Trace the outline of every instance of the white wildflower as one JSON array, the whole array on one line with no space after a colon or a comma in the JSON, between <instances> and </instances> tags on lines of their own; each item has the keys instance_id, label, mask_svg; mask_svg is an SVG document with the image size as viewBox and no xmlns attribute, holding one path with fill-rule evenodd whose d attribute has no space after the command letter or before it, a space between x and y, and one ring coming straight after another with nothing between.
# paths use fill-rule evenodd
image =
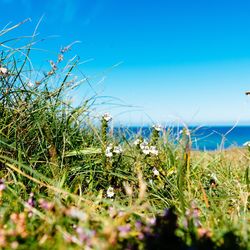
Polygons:
<instances>
[{"instance_id":1,"label":"white wildflower","mask_svg":"<svg viewBox=\"0 0 250 250\"><path fill-rule=\"evenodd\" d=\"M108 198L112 198L115 194L114 192L114 188L113 187L109 187L107 191L107 196Z\"/></svg>"},{"instance_id":2,"label":"white wildflower","mask_svg":"<svg viewBox=\"0 0 250 250\"><path fill-rule=\"evenodd\" d=\"M33 87L34 85L35 84L30 81L28 81L27 86L29 87Z\"/></svg>"},{"instance_id":3,"label":"white wildflower","mask_svg":"<svg viewBox=\"0 0 250 250\"><path fill-rule=\"evenodd\" d=\"M213 174L210 174L211 179L212 179L216 182L218 182L218 179L215 173L211 173Z\"/></svg>"},{"instance_id":4,"label":"white wildflower","mask_svg":"<svg viewBox=\"0 0 250 250\"><path fill-rule=\"evenodd\" d=\"M156 147L157 146L150 146L149 151L150 149L150 153L157 156L159 153L159 152Z\"/></svg>"},{"instance_id":5,"label":"white wildflower","mask_svg":"<svg viewBox=\"0 0 250 250\"><path fill-rule=\"evenodd\" d=\"M119 146L115 146L113 150L113 153L120 154L123 152L122 148L119 144Z\"/></svg>"},{"instance_id":6,"label":"white wildflower","mask_svg":"<svg viewBox=\"0 0 250 250\"><path fill-rule=\"evenodd\" d=\"M70 207L72 208L69 208L66 212L67 215L73 218L76 218L82 221L84 221L88 218L87 217L86 213L80 210L75 207Z\"/></svg>"},{"instance_id":7,"label":"white wildflower","mask_svg":"<svg viewBox=\"0 0 250 250\"><path fill-rule=\"evenodd\" d=\"M105 153L106 157L107 157L111 158L113 155L112 151L110 150L113 148L107 147L105 151Z\"/></svg>"},{"instance_id":8,"label":"white wildflower","mask_svg":"<svg viewBox=\"0 0 250 250\"><path fill-rule=\"evenodd\" d=\"M148 148L148 142L147 141L143 141L140 145L140 147L142 150L146 148L147 146Z\"/></svg>"},{"instance_id":9,"label":"white wildflower","mask_svg":"<svg viewBox=\"0 0 250 250\"><path fill-rule=\"evenodd\" d=\"M142 151L145 155L149 155L151 151L150 150L149 146L146 146L142 148Z\"/></svg>"},{"instance_id":10,"label":"white wildflower","mask_svg":"<svg viewBox=\"0 0 250 250\"><path fill-rule=\"evenodd\" d=\"M153 173L155 176L159 176L159 172L154 166L153 171Z\"/></svg>"},{"instance_id":11,"label":"white wildflower","mask_svg":"<svg viewBox=\"0 0 250 250\"><path fill-rule=\"evenodd\" d=\"M142 142L141 141L140 139L137 139L132 143L137 146L138 145Z\"/></svg>"},{"instance_id":12,"label":"white wildflower","mask_svg":"<svg viewBox=\"0 0 250 250\"><path fill-rule=\"evenodd\" d=\"M156 131L160 131L159 132L163 130L163 127L159 124L155 124L157 125L153 125L153 127Z\"/></svg>"},{"instance_id":13,"label":"white wildflower","mask_svg":"<svg viewBox=\"0 0 250 250\"><path fill-rule=\"evenodd\" d=\"M0 75L7 75L8 73L8 69L6 68L0 67Z\"/></svg>"},{"instance_id":14,"label":"white wildflower","mask_svg":"<svg viewBox=\"0 0 250 250\"><path fill-rule=\"evenodd\" d=\"M153 180L151 179L149 179L149 184L152 185L153 185Z\"/></svg>"},{"instance_id":15,"label":"white wildflower","mask_svg":"<svg viewBox=\"0 0 250 250\"><path fill-rule=\"evenodd\" d=\"M110 114L108 113L104 113L103 118L104 120L108 122L112 120L112 118Z\"/></svg>"},{"instance_id":16,"label":"white wildflower","mask_svg":"<svg viewBox=\"0 0 250 250\"><path fill-rule=\"evenodd\" d=\"M107 147L107 148L108 151L112 151L113 147L113 144L111 142Z\"/></svg>"}]
</instances>

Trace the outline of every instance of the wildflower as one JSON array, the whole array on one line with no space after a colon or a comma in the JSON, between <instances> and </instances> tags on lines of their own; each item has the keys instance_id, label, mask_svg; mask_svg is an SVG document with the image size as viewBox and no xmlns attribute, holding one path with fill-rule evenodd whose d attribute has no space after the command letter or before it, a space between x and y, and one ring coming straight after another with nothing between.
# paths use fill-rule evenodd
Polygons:
<instances>
[{"instance_id":1,"label":"wildflower","mask_svg":"<svg viewBox=\"0 0 250 250\"><path fill-rule=\"evenodd\" d=\"M138 221L135 222L135 227L137 230L141 230L143 225L142 226L142 222L138 220Z\"/></svg>"},{"instance_id":2,"label":"wildflower","mask_svg":"<svg viewBox=\"0 0 250 250\"><path fill-rule=\"evenodd\" d=\"M45 210L50 211L54 209L54 204L51 202L49 202L41 198L41 200L40 198L38 202L40 206L40 207L44 209Z\"/></svg>"},{"instance_id":3,"label":"wildflower","mask_svg":"<svg viewBox=\"0 0 250 250\"><path fill-rule=\"evenodd\" d=\"M7 76L8 74L8 69L6 68L0 67L0 77L2 75L3 76Z\"/></svg>"},{"instance_id":4,"label":"wildflower","mask_svg":"<svg viewBox=\"0 0 250 250\"><path fill-rule=\"evenodd\" d=\"M143 147L142 151L145 155L149 155L151 151L150 150L149 146L144 146L146 147Z\"/></svg>"},{"instance_id":5,"label":"wildflower","mask_svg":"<svg viewBox=\"0 0 250 250\"><path fill-rule=\"evenodd\" d=\"M76 230L76 232L81 243L85 243L87 246L91 246L92 243L91 240L95 235L96 233L96 231L92 230L87 230L82 227L77 227ZM90 248L85 248L88 249Z\"/></svg>"},{"instance_id":6,"label":"wildflower","mask_svg":"<svg viewBox=\"0 0 250 250\"><path fill-rule=\"evenodd\" d=\"M127 224L123 226L118 226L118 228L117 228L119 232L119 236L122 237L126 237L128 234L130 230L131 229L130 224Z\"/></svg>"},{"instance_id":7,"label":"wildflower","mask_svg":"<svg viewBox=\"0 0 250 250\"><path fill-rule=\"evenodd\" d=\"M185 215L186 217L184 221L185 226L187 226L191 223L196 227L201 227L201 223L199 218L200 216L200 211L199 209L194 202L192 202L190 208L186 210Z\"/></svg>"},{"instance_id":8,"label":"wildflower","mask_svg":"<svg viewBox=\"0 0 250 250\"><path fill-rule=\"evenodd\" d=\"M112 120L112 116L108 113L104 113L103 118L106 122L108 122Z\"/></svg>"},{"instance_id":9,"label":"wildflower","mask_svg":"<svg viewBox=\"0 0 250 250\"><path fill-rule=\"evenodd\" d=\"M108 198L112 198L115 194L114 192L114 188L113 187L109 187L107 191L107 196Z\"/></svg>"},{"instance_id":10,"label":"wildflower","mask_svg":"<svg viewBox=\"0 0 250 250\"><path fill-rule=\"evenodd\" d=\"M163 127L159 124L155 124L157 125L153 125L153 128L157 131L159 132L163 130Z\"/></svg>"},{"instance_id":11,"label":"wildflower","mask_svg":"<svg viewBox=\"0 0 250 250\"><path fill-rule=\"evenodd\" d=\"M0 229L0 248L2 248L6 247L7 242L6 241L6 234L4 230L2 229Z\"/></svg>"},{"instance_id":12,"label":"wildflower","mask_svg":"<svg viewBox=\"0 0 250 250\"><path fill-rule=\"evenodd\" d=\"M36 206L35 205L34 193L30 193L28 201L26 203L28 215L29 218L33 216L33 213L32 208Z\"/></svg>"},{"instance_id":13,"label":"wildflower","mask_svg":"<svg viewBox=\"0 0 250 250\"><path fill-rule=\"evenodd\" d=\"M11 221L15 224L15 229L11 232L13 236L19 236L23 238L25 238L29 235L28 234L26 230L26 217L25 213L12 213L10 217Z\"/></svg>"},{"instance_id":14,"label":"wildflower","mask_svg":"<svg viewBox=\"0 0 250 250\"><path fill-rule=\"evenodd\" d=\"M142 150L146 148L147 146L148 148L148 142L144 140L140 145L140 147Z\"/></svg>"},{"instance_id":15,"label":"wildflower","mask_svg":"<svg viewBox=\"0 0 250 250\"><path fill-rule=\"evenodd\" d=\"M86 213L80 210L75 207L70 207L72 208L69 208L66 212L67 215L73 218L76 218L82 221L85 221L87 217Z\"/></svg>"},{"instance_id":16,"label":"wildflower","mask_svg":"<svg viewBox=\"0 0 250 250\"><path fill-rule=\"evenodd\" d=\"M34 207L35 206L34 193L30 193L29 198L27 202L28 205L32 207Z\"/></svg>"},{"instance_id":17,"label":"wildflower","mask_svg":"<svg viewBox=\"0 0 250 250\"><path fill-rule=\"evenodd\" d=\"M151 218L147 218L147 220L146 218L147 224L151 225L155 225L156 223L156 218L152 217Z\"/></svg>"},{"instance_id":18,"label":"wildflower","mask_svg":"<svg viewBox=\"0 0 250 250\"><path fill-rule=\"evenodd\" d=\"M218 179L215 173L211 173L213 174L210 174L211 179L212 179L216 182L218 182Z\"/></svg>"},{"instance_id":19,"label":"wildflower","mask_svg":"<svg viewBox=\"0 0 250 250\"><path fill-rule=\"evenodd\" d=\"M117 215L117 209L116 211L115 207L109 207L108 212L110 217L113 218Z\"/></svg>"},{"instance_id":20,"label":"wildflower","mask_svg":"<svg viewBox=\"0 0 250 250\"><path fill-rule=\"evenodd\" d=\"M5 181L2 179L0 179L0 192L4 190L5 190L6 186L5 185Z\"/></svg>"},{"instance_id":21,"label":"wildflower","mask_svg":"<svg viewBox=\"0 0 250 250\"><path fill-rule=\"evenodd\" d=\"M30 81L28 81L27 86L29 87L33 87L35 85Z\"/></svg>"},{"instance_id":22,"label":"wildflower","mask_svg":"<svg viewBox=\"0 0 250 250\"><path fill-rule=\"evenodd\" d=\"M199 238L210 238L212 235L209 229L203 228L201 227L197 229L197 231Z\"/></svg>"},{"instance_id":23,"label":"wildflower","mask_svg":"<svg viewBox=\"0 0 250 250\"><path fill-rule=\"evenodd\" d=\"M140 139L137 139L132 143L137 146L138 145L142 142L141 141Z\"/></svg>"},{"instance_id":24,"label":"wildflower","mask_svg":"<svg viewBox=\"0 0 250 250\"><path fill-rule=\"evenodd\" d=\"M108 145L105 151L105 153L106 157L107 157L111 158L113 155L112 149L113 149L112 145L110 143L109 147Z\"/></svg>"},{"instance_id":25,"label":"wildflower","mask_svg":"<svg viewBox=\"0 0 250 250\"><path fill-rule=\"evenodd\" d=\"M159 172L154 166L153 171L153 173L155 176L159 176Z\"/></svg>"},{"instance_id":26,"label":"wildflower","mask_svg":"<svg viewBox=\"0 0 250 250\"><path fill-rule=\"evenodd\" d=\"M119 144L119 146L115 146L113 150L113 153L120 154L123 152L122 148Z\"/></svg>"},{"instance_id":27,"label":"wildflower","mask_svg":"<svg viewBox=\"0 0 250 250\"><path fill-rule=\"evenodd\" d=\"M14 241L10 244L12 250L13 249L17 249L19 245L20 244L16 241Z\"/></svg>"},{"instance_id":28,"label":"wildflower","mask_svg":"<svg viewBox=\"0 0 250 250\"><path fill-rule=\"evenodd\" d=\"M153 154L154 155L158 155L158 149L157 151L156 146L150 146L149 148L148 143L149 142L143 141L140 145L140 147L142 151L145 155Z\"/></svg>"},{"instance_id":29,"label":"wildflower","mask_svg":"<svg viewBox=\"0 0 250 250\"><path fill-rule=\"evenodd\" d=\"M218 185L218 181L217 177L215 173L212 173L210 176L210 182L209 180L210 185L212 188L216 188Z\"/></svg>"},{"instance_id":30,"label":"wildflower","mask_svg":"<svg viewBox=\"0 0 250 250\"><path fill-rule=\"evenodd\" d=\"M150 146L149 151L150 149L150 153L157 156L159 152L156 147L157 146Z\"/></svg>"}]
</instances>

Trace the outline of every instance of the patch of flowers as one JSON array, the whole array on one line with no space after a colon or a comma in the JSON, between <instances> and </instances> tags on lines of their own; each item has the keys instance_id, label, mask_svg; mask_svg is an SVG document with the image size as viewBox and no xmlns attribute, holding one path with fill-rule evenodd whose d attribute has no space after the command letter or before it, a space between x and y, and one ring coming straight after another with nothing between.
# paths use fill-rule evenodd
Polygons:
<instances>
[{"instance_id":1,"label":"patch of flowers","mask_svg":"<svg viewBox=\"0 0 250 250\"><path fill-rule=\"evenodd\" d=\"M105 152L106 157L111 158L114 154L118 155L122 154L123 150L121 146L122 145L114 146L112 145L114 144L109 144L106 149Z\"/></svg>"},{"instance_id":2,"label":"patch of flowers","mask_svg":"<svg viewBox=\"0 0 250 250\"><path fill-rule=\"evenodd\" d=\"M159 152L156 147L157 146L150 146L148 142L144 140L140 145L140 149L141 149L143 154L148 155L150 154L156 156L160 153Z\"/></svg>"}]
</instances>

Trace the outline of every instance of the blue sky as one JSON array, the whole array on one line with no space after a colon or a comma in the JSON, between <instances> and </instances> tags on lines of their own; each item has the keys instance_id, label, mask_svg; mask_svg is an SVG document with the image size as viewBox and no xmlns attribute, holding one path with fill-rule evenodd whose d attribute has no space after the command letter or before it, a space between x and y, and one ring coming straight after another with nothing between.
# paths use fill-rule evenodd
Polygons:
<instances>
[{"instance_id":1,"label":"blue sky","mask_svg":"<svg viewBox=\"0 0 250 250\"><path fill-rule=\"evenodd\" d=\"M81 43L75 44L71 53L78 54L82 61L91 60L81 65L82 71L89 76L93 86L100 96L111 96L117 98L113 100L119 106L110 106L104 105L98 110L102 112L109 110L115 117L116 121L132 124L137 123L182 121L188 123L217 124L234 123L238 121L243 124L250 124L250 99L244 95L245 91L250 89L250 2L246 0L189 0L153 0L48 0L0 0L1 10L0 24L1 28L10 22L15 23L29 17L32 21L26 24L13 34L31 34L40 17L44 15L42 22L39 28L40 37L54 36L47 39L40 46L47 49L49 53L37 54L33 61L38 65L45 63L61 47L79 39ZM79 100L85 95L83 86L75 95L75 99Z\"/></svg>"}]
</instances>

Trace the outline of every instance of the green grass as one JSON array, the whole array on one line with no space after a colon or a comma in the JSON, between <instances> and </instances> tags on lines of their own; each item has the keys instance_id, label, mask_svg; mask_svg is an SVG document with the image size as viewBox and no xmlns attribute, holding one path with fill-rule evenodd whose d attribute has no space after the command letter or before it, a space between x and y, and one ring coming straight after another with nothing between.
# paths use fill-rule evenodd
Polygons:
<instances>
[{"instance_id":1,"label":"green grass","mask_svg":"<svg viewBox=\"0 0 250 250\"><path fill-rule=\"evenodd\" d=\"M95 98L84 99L77 108L65 98L71 91L80 85L73 76L80 60L76 57L66 62L69 46L58 52L58 58L53 59L43 75L34 73L30 55L37 43L36 32L29 38L4 40L4 35L22 24L19 24L0 32L0 181L0 248L7 249L186 249L226 249L249 249L250 224L249 201L249 174L250 152L246 149L236 149L228 151L206 152L194 152L190 150L190 139L188 131L184 131L181 139L175 145L169 138L169 132L160 133L157 127L152 128L152 135L147 145L143 145L143 138L139 135L134 135L134 139L127 140L123 135L115 137L110 132L109 116L101 114L98 123L93 117ZM139 139L136 146L135 139Z\"/></svg>"}]
</instances>

